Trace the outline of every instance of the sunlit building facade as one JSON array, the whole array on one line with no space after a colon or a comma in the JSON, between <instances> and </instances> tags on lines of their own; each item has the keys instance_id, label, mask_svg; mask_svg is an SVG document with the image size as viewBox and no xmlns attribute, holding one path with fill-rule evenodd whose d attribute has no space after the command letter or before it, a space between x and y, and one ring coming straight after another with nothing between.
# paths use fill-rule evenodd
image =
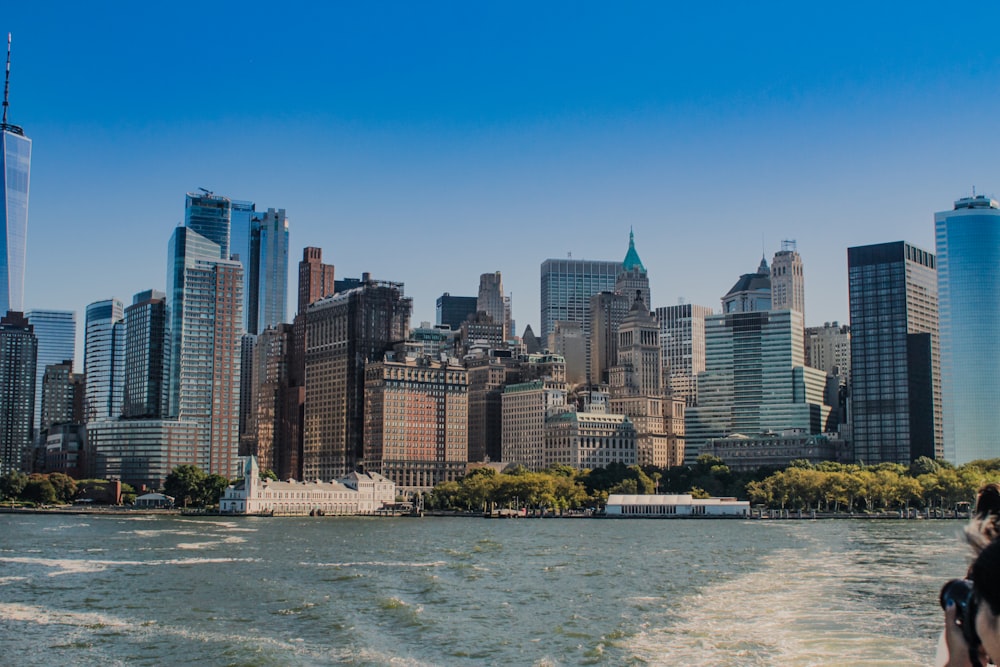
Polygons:
<instances>
[{"instance_id":1,"label":"sunlit building facade","mask_svg":"<svg viewBox=\"0 0 1000 667\"><path fill-rule=\"evenodd\" d=\"M24 135L22 127L7 123L7 107L4 106L4 120L0 125L0 202L0 316L9 311L23 311L29 188L32 141Z\"/></svg>"},{"instance_id":2,"label":"sunlit building facade","mask_svg":"<svg viewBox=\"0 0 1000 667\"><path fill-rule=\"evenodd\" d=\"M956 200L953 210L936 213L935 218L941 346L941 387L943 402L943 443L945 459L959 465L972 460L1000 457L1000 446L995 437L997 417L1000 412L1000 347L997 343L997 333L1000 329L1000 203L989 197L976 196Z\"/></svg>"}]
</instances>

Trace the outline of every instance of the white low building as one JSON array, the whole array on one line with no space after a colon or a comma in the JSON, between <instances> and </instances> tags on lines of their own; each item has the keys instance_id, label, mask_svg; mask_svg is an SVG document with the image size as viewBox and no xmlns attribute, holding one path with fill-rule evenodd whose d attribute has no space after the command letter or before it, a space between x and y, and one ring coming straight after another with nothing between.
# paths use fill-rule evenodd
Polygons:
<instances>
[{"instance_id":1,"label":"white low building","mask_svg":"<svg viewBox=\"0 0 1000 667\"><path fill-rule=\"evenodd\" d=\"M370 515L395 502L396 486L392 481L376 473L353 473L337 482L309 482L261 480L256 456L241 458L243 480L227 487L220 498L219 508L221 513L246 514L303 515Z\"/></svg>"},{"instance_id":2,"label":"white low building","mask_svg":"<svg viewBox=\"0 0 1000 667\"><path fill-rule=\"evenodd\" d=\"M750 513L749 502L736 500L735 498L714 498L696 499L688 494L668 495L664 494L640 495L610 494L606 506L606 516L620 518L728 517L748 517Z\"/></svg>"}]
</instances>

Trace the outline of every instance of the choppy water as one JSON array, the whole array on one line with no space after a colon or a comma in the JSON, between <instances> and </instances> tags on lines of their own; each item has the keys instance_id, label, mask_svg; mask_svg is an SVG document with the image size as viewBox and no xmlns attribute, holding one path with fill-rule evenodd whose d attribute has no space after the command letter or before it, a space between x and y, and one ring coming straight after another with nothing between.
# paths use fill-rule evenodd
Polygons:
<instances>
[{"instance_id":1,"label":"choppy water","mask_svg":"<svg viewBox=\"0 0 1000 667\"><path fill-rule=\"evenodd\" d=\"M239 519L17 515L0 515L0 665L441 665L464 664L543 665L930 665L941 620L936 594L944 580L964 574L967 554L957 538L960 523L937 521L743 521L395 519Z\"/></svg>"}]
</instances>

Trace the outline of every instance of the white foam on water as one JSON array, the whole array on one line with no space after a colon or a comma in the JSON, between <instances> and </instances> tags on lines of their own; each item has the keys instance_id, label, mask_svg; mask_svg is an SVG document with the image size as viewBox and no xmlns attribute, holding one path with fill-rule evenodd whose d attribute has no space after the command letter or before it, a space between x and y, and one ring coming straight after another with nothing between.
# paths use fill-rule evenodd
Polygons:
<instances>
[{"instance_id":1,"label":"white foam on water","mask_svg":"<svg viewBox=\"0 0 1000 667\"><path fill-rule=\"evenodd\" d=\"M19 576L9 576L5 577L0 577L0 586L7 585L14 582L27 580L27 577Z\"/></svg>"},{"instance_id":2,"label":"white foam on water","mask_svg":"<svg viewBox=\"0 0 1000 667\"><path fill-rule=\"evenodd\" d=\"M39 565L53 569L47 576L54 576L70 574L82 574L100 572L110 567L131 566L188 565L241 562L255 562L256 559L242 558L181 558L145 561L129 560L71 559L57 559L30 557L0 557L0 562L6 562L33 565Z\"/></svg>"},{"instance_id":3,"label":"white foam on water","mask_svg":"<svg viewBox=\"0 0 1000 667\"><path fill-rule=\"evenodd\" d=\"M708 583L701 593L674 600L663 599L664 611L669 619L663 627L649 627L624 642L627 654L653 665L737 665L745 667L779 665L887 665L919 664L924 661L918 647L920 640L898 629L906 622L901 618L894 635L878 636L877 629L866 625L864 635L857 630L858 619L872 612L850 597L843 580L850 564L833 560L833 554L812 549L812 544L802 549L781 550L767 556L756 571L716 584Z\"/></svg>"},{"instance_id":4,"label":"white foam on water","mask_svg":"<svg viewBox=\"0 0 1000 667\"><path fill-rule=\"evenodd\" d=\"M300 566L311 567L372 567L413 568L440 567L447 565L447 561L421 562L415 563L398 561L394 562L380 561L361 561L357 562L312 563L304 562L300 562Z\"/></svg>"}]
</instances>

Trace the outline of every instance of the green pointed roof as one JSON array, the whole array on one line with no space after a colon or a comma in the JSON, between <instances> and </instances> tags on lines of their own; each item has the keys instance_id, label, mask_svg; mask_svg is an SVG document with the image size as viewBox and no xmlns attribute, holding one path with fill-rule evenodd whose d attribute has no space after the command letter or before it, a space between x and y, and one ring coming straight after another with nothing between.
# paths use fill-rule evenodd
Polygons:
<instances>
[{"instance_id":1,"label":"green pointed roof","mask_svg":"<svg viewBox=\"0 0 1000 667\"><path fill-rule=\"evenodd\" d=\"M634 241L634 232L630 227L630 234L629 247L626 255L623 261L623 270L627 271L637 267L642 273L646 271L636 251Z\"/></svg>"}]
</instances>

